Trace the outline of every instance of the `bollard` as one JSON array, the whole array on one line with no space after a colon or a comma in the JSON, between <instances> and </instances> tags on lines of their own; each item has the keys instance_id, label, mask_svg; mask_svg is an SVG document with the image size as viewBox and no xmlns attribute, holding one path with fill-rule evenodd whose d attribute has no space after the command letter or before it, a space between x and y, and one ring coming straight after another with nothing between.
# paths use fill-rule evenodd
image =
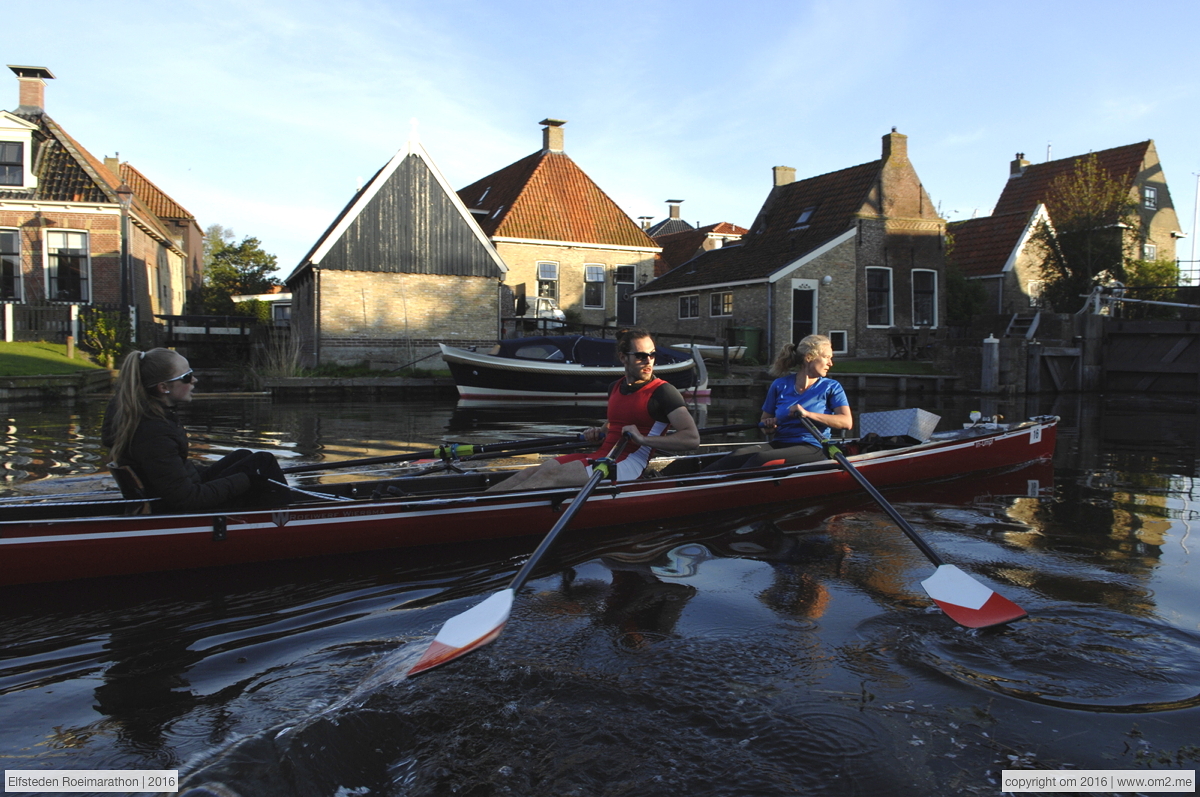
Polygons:
<instances>
[{"instance_id":1,"label":"bollard","mask_svg":"<svg viewBox=\"0 0 1200 797\"><path fill-rule=\"evenodd\" d=\"M981 392L986 394L999 392L999 340L990 334L988 338L983 341L982 360Z\"/></svg>"},{"instance_id":2,"label":"bollard","mask_svg":"<svg viewBox=\"0 0 1200 797\"><path fill-rule=\"evenodd\" d=\"M75 339L73 335L68 335L66 338L66 355L69 360L73 360L75 357Z\"/></svg>"}]
</instances>

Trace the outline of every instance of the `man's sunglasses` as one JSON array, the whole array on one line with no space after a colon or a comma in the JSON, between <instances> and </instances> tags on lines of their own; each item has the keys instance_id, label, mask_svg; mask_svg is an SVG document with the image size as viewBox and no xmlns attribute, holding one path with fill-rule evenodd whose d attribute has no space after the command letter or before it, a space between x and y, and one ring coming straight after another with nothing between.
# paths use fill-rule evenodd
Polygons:
<instances>
[{"instance_id":1,"label":"man's sunglasses","mask_svg":"<svg viewBox=\"0 0 1200 797\"><path fill-rule=\"evenodd\" d=\"M647 362L656 358L656 351L642 352L625 352L626 355L633 357L639 362Z\"/></svg>"},{"instance_id":2,"label":"man's sunglasses","mask_svg":"<svg viewBox=\"0 0 1200 797\"><path fill-rule=\"evenodd\" d=\"M185 384L191 384L194 378L192 369L181 375L164 381L169 382L180 381Z\"/></svg>"}]
</instances>

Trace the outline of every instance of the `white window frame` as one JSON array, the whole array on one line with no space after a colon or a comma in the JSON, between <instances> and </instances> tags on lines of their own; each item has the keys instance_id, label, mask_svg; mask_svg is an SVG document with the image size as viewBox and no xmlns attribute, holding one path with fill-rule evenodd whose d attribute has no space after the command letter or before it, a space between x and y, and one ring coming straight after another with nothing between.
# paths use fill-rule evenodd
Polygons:
<instances>
[{"instance_id":1,"label":"white window frame","mask_svg":"<svg viewBox=\"0 0 1200 797\"><path fill-rule=\"evenodd\" d=\"M71 304L90 304L92 300L93 281L92 276L92 262L90 250L90 234L88 230L68 229L45 230L43 257L43 272L47 301ZM57 269L52 267L55 255L52 251L52 240L59 235L82 235L83 265L81 279L83 283L80 297L76 299L56 298L58 280Z\"/></svg>"},{"instance_id":2,"label":"white window frame","mask_svg":"<svg viewBox=\"0 0 1200 797\"><path fill-rule=\"evenodd\" d=\"M1143 206L1147 209L1158 209L1158 194L1156 186L1145 185L1143 188Z\"/></svg>"},{"instance_id":3,"label":"white window frame","mask_svg":"<svg viewBox=\"0 0 1200 797\"><path fill-rule=\"evenodd\" d=\"M587 309L605 309L606 293L605 287L606 275L606 269L605 264L585 263L583 267L584 273L583 307ZM599 304L588 304L588 286L597 283L601 284L599 293L600 299Z\"/></svg>"},{"instance_id":4,"label":"white window frame","mask_svg":"<svg viewBox=\"0 0 1200 797\"><path fill-rule=\"evenodd\" d=\"M1157 259L1157 245L1152 243L1144 243L1142 249L1143 260L1152 261Z\"/></svg>"},{"instance_id":5,"label":"white window frame","mask_svg":"<svg viewBox=\"0 0 1200 797\"><path fill-rule=\"evenodd\" d=\"M679 297L678 316L679 320L697 320L700 318L699 305L699 294L687 294ZM688 306L688 314L685 315L685 302Z\"/></svg>"},{"instance_id":6,"label":"white window frame","mask_svg":"<svg viewBox=\"0 0 1200 797\"><path fill-rule=\"evenodd\" d=\"M938 293L939 289L937 272L932 269L915 269L912 270L911 284L912 286L912 317L914 326L924 326L924 324L917 324L916 320L917 318L916 301L917 295L915 283L915 275L919 273L930 274L933 281L932 310L932 321L929 325L931 329L939 327L938 302L939 298Z\"/></svg>"},{"instance_id":7,"label":"white window frame","mask_svg":"<svg viewBox=\"0 0 1200 797\"><path fill-rule=\"evenodd\" d=\"M725 317L731 317L733 314L733 306L734 300L732 291L714 291L710 296L710 317L716 318ZM728 305L728 312L724 312L726 304ZM717 306L717 312L714 312L714 306ZM724 297L728 297L727 303Z\"/></svg>"},{"instance_id":8,"label":"white window frame","mask_svg":"<svg viewBox=\"0 0 1200 797\"><path fill-rule=\"evenodd\" d=\"M1045 307L1044 294L1045 280L1039 279L1036 279L1027 281L1026 288L1026 293L1028 297L1030 308L1040 308Z\"/></svg>"},{"instance_id":9,"label":"white window frame","mask_svg":"<svg viewBox=\"0 0 1200 797\"><path fill-rule=\"evenodd\" d=\"M884 266L866 267L864 278L866 281L867 311L867 327L887 329L894 325L894 309L895 301L893 268ZM870 324L870 297L871 293L869 277L872 271L886 272L887 278L887 321L884 323Z\"/></svg>"},{"instance_id":10,"label":"white window frame","mask_svg":"<svg viewBox=\"0 0 1200 797\"><path fill-rule=\"evenodd\" d=\"M557 303L559 296L559 263L555 261L538 261L536 265L537 275L537 297L542 298L551 298ZM544 292L543 284L550 288L552 294Z\"/></svg>"},{"instance_id":11,"label":"white window frame","mask_svg":"<svg viewBox=\"0 0 1200 797\"><path fill-rule=\"evenodd\" d=\"M848 332L845 330L830 330L828 336L831 342L832 351L835 355L848 353ZM841 344L839 348L838 344L839 336Z\"/></svg>"},{"instance_id":12,"label":"white window frame","mask_svg":"<svg viewBox=\"0 0 1200 797\"><path fill-rule=\"evenodd\" d=\"M14 287L13 296L9 297L0 296L0 303L23 303L23 290L24 286L21 256L21 237L19 228L0 228L0 235L10 236L15 244L15 251L6 254L15 258Z\"/></svg>"}]
</instances>

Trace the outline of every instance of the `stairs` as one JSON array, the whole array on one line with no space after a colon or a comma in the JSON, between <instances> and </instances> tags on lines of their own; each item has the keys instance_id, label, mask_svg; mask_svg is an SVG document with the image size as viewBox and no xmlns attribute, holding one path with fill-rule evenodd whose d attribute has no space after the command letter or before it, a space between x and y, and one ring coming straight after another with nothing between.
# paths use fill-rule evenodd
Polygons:
<instances>
[{"instance_id":1,"label":"stairs","mask_svg":"<svg viewBox=\"0 0 1200 797\"><path fill-rule=\"evenodd\" d=\"M1022 337L1026 339L1033 339L1037 329L1041 314L1039 312L1030 316L1019 314L1013 315L1003 336L1010 338Z\"/></svg>"}]
</instances>

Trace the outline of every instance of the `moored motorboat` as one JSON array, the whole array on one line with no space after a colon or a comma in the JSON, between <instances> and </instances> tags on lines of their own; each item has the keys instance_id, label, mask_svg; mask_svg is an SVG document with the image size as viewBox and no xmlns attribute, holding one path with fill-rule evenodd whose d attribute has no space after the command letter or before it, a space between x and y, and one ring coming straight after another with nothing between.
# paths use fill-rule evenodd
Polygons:
<instances>
[{"instance_id":1,"label":"moored motorboat","mask_svg":"<svg viewBox=\"0 0 1200 797\"><path fill-rule=\"evenodd\" d=\"M443 360L447 363L461 398L494 400L501 399L605 399L613 382L623 375L624 369L617 359L615 340L577 335L563 335L505 339L486 353L439 344ZM702 357L683 347L668 347L659 345L654 374L670 382L687 396L709 396L707 370Z\"/></svg>"},{"instance_id":2,"label":"moored motorboat","mask_svg":"<svg viewBox=\"0 0 1200 797\"><path fill-rule=\"evenodd\" d=\"M125 503L99 509L99 516L83 516L88 500L59 506L63 517L31 518L30 505L9 502L0 507L0 586L309 557L351 552L544 534L578 489L484 493L484 489L513 471L482 470L453 474L326 483L311 489L329 497L309 496L287 507L152 515L123 515ZM853 479L834 461L737 471L699 472L715 454L654 460L651 478L598 487L575 517L573 528L596 528L709 513L722 510L819 500L858 489ZM930 482L1050 460L1054 451L1057 417L1041 417L1028 422L939 433L924 443L851 455L854 465L878 488Z\"/></svg>"}]
</instances>

